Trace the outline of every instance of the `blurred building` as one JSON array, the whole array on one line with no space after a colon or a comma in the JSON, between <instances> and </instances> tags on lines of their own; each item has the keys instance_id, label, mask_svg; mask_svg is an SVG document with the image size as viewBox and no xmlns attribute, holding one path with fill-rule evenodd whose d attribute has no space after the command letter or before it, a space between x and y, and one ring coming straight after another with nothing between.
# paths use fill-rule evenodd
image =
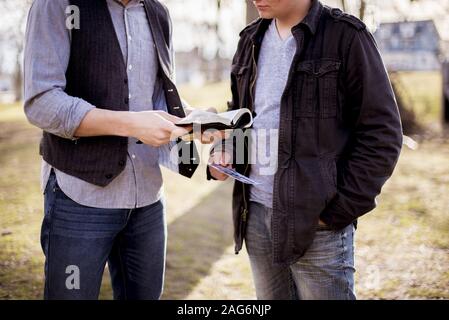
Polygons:
<instances>
[{"instance_id":1,"label":"blurred building","mask_svg":"<svg viewBox=\"0 0 449 320\"><path fill-rule=\"evenodd\" d=\"M173 22L173 39L176 56L176 77L178 85L189 82L199 85L209 82L225 81L229 79L231 60L235 52L241 29L245 27L245 0L224 0L220 1L212 0L161 0L166 4L170 11L171 18Z\"/></svg>"},{"instance_id":2,"label":"blurred building","mask_svg":"<svg viewBox=\"0 0 449 320\"><path fill-rule=\"evenodd\" d=\"M422 21L413 21L386 23L381 23L374 35L381 51L388 71L432 71L441 69L440 57L441 53L440 47L441 39L433 20L424 20Z\"/></svg>"}]
</instances>

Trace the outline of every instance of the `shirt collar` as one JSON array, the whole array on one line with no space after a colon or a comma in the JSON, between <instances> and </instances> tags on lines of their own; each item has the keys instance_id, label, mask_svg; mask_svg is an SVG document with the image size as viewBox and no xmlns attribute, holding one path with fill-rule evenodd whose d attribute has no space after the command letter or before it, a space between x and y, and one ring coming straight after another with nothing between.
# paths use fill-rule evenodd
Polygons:
<instances>
[{"instance_id":1,"label":"shirt collar","mask_svg":"<svg viewBox=\"0 0 449 320\"><path fill-rule=\"evenodd\" d=\"M121 2L123 1L117 0L106 0L108 1L115 2L120 5L127 8L130 7L134 7L141 4L144 1L140 0L130 0L128 4L126 6Z\"/></svg>"}]
</instances>

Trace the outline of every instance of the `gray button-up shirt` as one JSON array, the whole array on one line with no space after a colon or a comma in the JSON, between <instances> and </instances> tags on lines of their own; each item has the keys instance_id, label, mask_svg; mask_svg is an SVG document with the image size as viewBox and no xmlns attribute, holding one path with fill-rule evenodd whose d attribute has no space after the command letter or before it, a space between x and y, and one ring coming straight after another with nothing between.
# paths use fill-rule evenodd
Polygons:
<instances>
[{"instance_id":1,"label":"gray button-up shirt","mask_svg":"<svg viewBox=\"0 0 449 320\"><path fill-rule=\"evenodd\" d=\"M35 0L30 11L26 33L25 64L25 113L31 123L46 131L64 138L73 139L74 133L87 113L96 107L79 98L68 96L64 91L66 84L65 75L70 58L71 32L66 26L66 9L69 4L69 0ZM159 200L162 193L162 178L159 162L177 171L177 166L169 161L169 147L155 148L145 145L138 145L133 137L129 139L127 164L123 172L106 187L100 187L86 182L55 169L59 186L68 197L80 204L100 208L119 208L128 209L147 206ZM130 99L129 105L130 111L140 111L157 109L166 110L165 98L161 83L157 77L158 63L153 38L143 5L137 0L131 0L125 7L119 0L106 0L127 68ZM41 189L45 189L52 167L42 160Z\"/></svg>"}]
</instances>

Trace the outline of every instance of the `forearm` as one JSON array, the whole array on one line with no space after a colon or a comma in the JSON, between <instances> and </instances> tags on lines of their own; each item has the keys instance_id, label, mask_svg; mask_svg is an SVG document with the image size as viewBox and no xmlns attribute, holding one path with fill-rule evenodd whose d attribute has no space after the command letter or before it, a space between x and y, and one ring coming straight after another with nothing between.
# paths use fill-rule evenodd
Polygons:
<instances>
[{"instance_id":1,"label":"forearm","mask_svg":"<svg viewBox=\"0 0 449 320\"><path fill-rule=\"evenodd\" d=\"M161 111L143 111L139 112L121 111L114 111L99 109L94 109L89 112L81 122L75 133L75 137L106 136L118 136L135 138L144 143L156 147L164 145L189 132L190 128L181 128L174 125L180 119Z\"/></svg>"},{"instance_id":2,"label":"forearm","mask_svg":"<svg viewBox=\"0 0 449 320\"><path fill-rule=\"evenodd\" d=\"M115 111L100 109L96 108L88 112L76 130L74 134L75 137L105 136L115 136L130 137L134 136L133 127L133 121L134 113L126 111Z\"/></svg>"}]
</instances>

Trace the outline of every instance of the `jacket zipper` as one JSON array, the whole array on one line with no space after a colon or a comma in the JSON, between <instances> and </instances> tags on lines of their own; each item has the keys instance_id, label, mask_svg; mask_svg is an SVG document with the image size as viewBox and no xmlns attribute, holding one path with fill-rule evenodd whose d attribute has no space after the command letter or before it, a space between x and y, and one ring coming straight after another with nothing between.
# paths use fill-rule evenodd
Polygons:
<instances>
[{"instance_id":1,"label":"jacket zipper","mask_svg":"<svg viewBox=\"0 0 449 320\"><path fill-rule=\"evenodd\" d=\"M255 44L253 44L252 49L252 59L253 67L255 72L254 77L250 85L250 95L252 107L252 111L254 111L255 98L254 95L254 89L258 74L257 64L255 58ZM247 214L247 207L248 209L245 192L243 193L244 197L244 200L246 212ZM246 175L249 167L249 164L247 163L244 171L244 175ZM246 185L244 183L243 185L243 190L245 190L244 186ZM244 216L246 222L246 213ZM248 144L246 147L248 148Z\"/></svg>"},{"instance_id":2,"label":"jacket zipper","mask_svg":"<svg viewBox=\"0 0 449 320\"><path fill-rule=\"evenodd\" d=\"M250 96L252 107L252 111L254 111L254 88L257 78L258 73L256 60L255 59L255 44L253 44L252 49L252 59L253 67L255 71L254 77L251 81L249 91L250 89ZM242 187L244 207L243 210L241 217L241 222L242 224L246 224L248 216L248 201L247 203L246 195L245 184L243 184ZM249 164L247 163L243 173L246 176L249 166ZM238 248L235 249L237 255L239 251L240 251L242 243L240 243ZM246 141L245 142L246 146L246 150L248 151L248 145ZM241 236L241 242L243 242L243 235L242 233ZM243 233L243 228L241 228L242 232Z\"/></svg>"}]
</instances>

